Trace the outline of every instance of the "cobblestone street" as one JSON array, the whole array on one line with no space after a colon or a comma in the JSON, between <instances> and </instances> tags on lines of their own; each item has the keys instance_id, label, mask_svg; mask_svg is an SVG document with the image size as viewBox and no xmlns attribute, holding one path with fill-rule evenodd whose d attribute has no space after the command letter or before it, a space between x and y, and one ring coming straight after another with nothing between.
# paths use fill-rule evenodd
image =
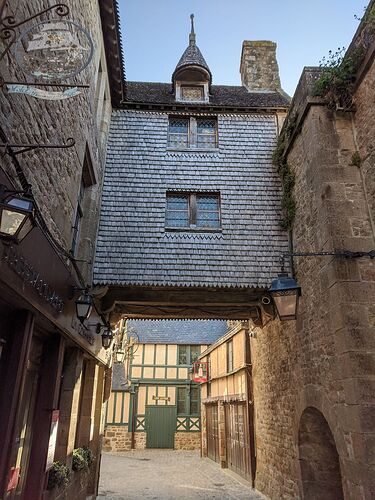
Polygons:
<instances>
[{"instance_id":1,"label":"cobblestone street","mask_svg":"<svg viewBox=\"0 0 375 500\"><path fill-rule=\"evenodd\" d=\"M259 493L253 491L245 481L227 470L220 469L219 465L208 459L201 459L198 451L146 450L134 450L136 451L113 454L103 454L102 461L98 500L117 500L124 499L128 500L151 499L216 499L220 500L231 499L261 500L266 498Z\"/></svg>"}]
</instances>

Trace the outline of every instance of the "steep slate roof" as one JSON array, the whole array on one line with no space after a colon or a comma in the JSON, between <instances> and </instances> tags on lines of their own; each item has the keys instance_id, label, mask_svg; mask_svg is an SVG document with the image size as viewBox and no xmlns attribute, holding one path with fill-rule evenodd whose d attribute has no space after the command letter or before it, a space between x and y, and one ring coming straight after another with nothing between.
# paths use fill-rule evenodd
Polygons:
<instances>
[{"instance_id":1,"label":"steep slate roof","mask_svg":"<svg viewBox=\"0 0 375 500\"><path fill-rule=\"evenodd\" d=\"M158 320L154 321L146 320L127 320L128 327L135 330L138 335L140 343L171 344L212 344L220 337L225 334L228 329L226 321L206 320L197 321L193 320L189 321Z\"/></svg>"},{"instance_id":2,"label":"steep slate roof","mask_svg":"<svg viewBox=\"0 0 375 500\"><path fill-rule=\"evenodd\" d=\"M209 108L213 106L241 108L263 108L286 107L289 105L289 100L286 95L276 91L272 92L249 92L245 87L240 86L212 85L210 99L208 103L200 103L200 107L205 107ZM173 93L172 85L167 83L137 82L133 82L127 81L127 101L133 103L160 104L176 105L175 97Z\"/></svg>"},{"instance_id":3,"label":"steep slate roof","mask_svg":"<svg viewBox=\"0 0 375 500\"><path fill-rule=\"evenodd\" d=\"M210 70L198 46L194 44L190 44L186 49L180 59L175 69L174 73L176 73L178 70L187 66L194 65L200 66L204 68L211 74Z\"/></svg>"}]
</instances>

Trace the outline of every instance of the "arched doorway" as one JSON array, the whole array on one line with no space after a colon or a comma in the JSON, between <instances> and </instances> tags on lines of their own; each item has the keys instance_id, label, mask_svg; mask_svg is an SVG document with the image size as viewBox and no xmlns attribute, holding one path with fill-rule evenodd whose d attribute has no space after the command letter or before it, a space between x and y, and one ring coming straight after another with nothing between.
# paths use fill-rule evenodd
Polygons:
<instances>
[{"instance_id":1,"label":"arched doorway","mask_svg":"<svg viewBox=\"0 0 375 500\"><path fill-rule=\"evenodd\" d=\"M343 492L339 458L334 439L332 433L326 420L322 414L316 408L308 407L304 411L301 417L298 437L299 453L303 490L303 500L342 500L344 497Z\"/></svg>"}]
</instances>

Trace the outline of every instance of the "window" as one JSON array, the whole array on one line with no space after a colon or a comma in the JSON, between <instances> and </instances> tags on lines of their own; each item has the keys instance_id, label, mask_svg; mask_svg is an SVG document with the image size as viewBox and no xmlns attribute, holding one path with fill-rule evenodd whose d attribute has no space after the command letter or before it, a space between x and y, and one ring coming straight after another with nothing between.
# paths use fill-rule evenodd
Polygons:
<instances>
[{"instance_id":1,"label":"window","mask_svg":"<svg viewBox=\"0 0 375 500\"><path fill-rule=\"evenodd\" d=\"M190 365L195 362L198 358L200 354L200 346L198 345L179 345L178 348L178 364L181 365Z\"/></svg>"},{"instance_id":2,"label":"window","mask_svg":"<svg viewBox=\"0 0 375 500\"><path fill-rule=\"evenodd\" d=\"M200 391L198 386L190 386L190 388L184 387L177 387L177 414L182 415L190 414L193 415L199 415L200 397Z\"/></svg>"},{"instance_id":3,"label":"window","mask_svg":"<svg viewBox=\"0 0 375 500\"><path fill-rule=\"evenodd\" d=\"M220 201L218 193L167 193L166 206L166 228L183 229L216 229L220 228Z\"/></svg>"},{"instance_id":4,"label":"window","mask_svg":"<svg viewBox=\"0 0 375 500\"><path fill-rule=\"evenodd\" d=\"M169 126L168 147L175 149L191 149L195 148L200 149L211 149L217 147L217 119L214 117L199 118L191 117L170 117L169 122Z\"/></svg>"},{"instance_id":5,"label":"window","mask_svg":"<svg viewBox=\"0 0 375 500\"><path fill-rule=\"evenodd\" d=\"M197 86L199 85L193 86L181 85L181 100L188 101L203 101L204 99L204 87L202 86Z\"/></svg>"},{"instance_id":6,"label":"window","mask_svg":"<svg viewBox=\"0 0 375 500\"><path fill-rule=\"evenodd\" d=\"M233 370L233 340L229 340L226 344L227 348L227 372L232 372Z\"/></svg>"}]
</instances>

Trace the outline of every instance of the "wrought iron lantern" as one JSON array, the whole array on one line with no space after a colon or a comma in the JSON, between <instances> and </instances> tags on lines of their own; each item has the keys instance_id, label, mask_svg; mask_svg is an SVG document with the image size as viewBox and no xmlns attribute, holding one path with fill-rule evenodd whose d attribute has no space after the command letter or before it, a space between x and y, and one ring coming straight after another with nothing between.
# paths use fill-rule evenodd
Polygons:
<instances>
[{"instance_id":1,"label":"wrought iron lantern","mask_svg":"<svg viewBox=\"0 0 375 500\"><path fill-rule=\"evenodd\" d=\"M273 280L269 291L272 297L279 317L281 321L291 320L295 320L297 316L298 304L299 297L301 296L301 289L300 287L294 278L286 276L280 276Z\"/></svg>"},{"instance_id":2,"label":"wrought iron lantern","mask_svg":"<svg viewBox=\"0 0 375 500\"><path fill-rule=\"evenodd\" d=\"M92 296L88 293L87 289L76 301L76 313L77 317L80 321L83 324L85 320L87 320L90 316L92 309L93 305L93 301Z\"/></svg>"},{"instance_id":3,"label":"wrought iron lantern","mask_svg":"<svg viewBox=\"0 0 375 500\"><path fill-rule=\"evenodd\" d=\"M120 346L116 348L114 352L114 362L119 364L123 364L125 360L126 355L126 351Z\"/></svg>"},{"instance_id":4,"label":"wrought iron lantern","mask_svg":"<svg viewBox=\"0 0 375 500\"><path fill-rule=\"evenodd\" d=\"M0 185L0 236L14 241L19 244L30 232L34 226L34 204L29 191L20 191L8 190L5 185Z\"/></svg>"},{"instance_id":5,"label":"wrought iron lantern","mask_svg":"<svg viewBox=\"0 0 375 500\"><path fill-rule=\"evenodd\" d=\"M110 327L111 326L106 326L102 334L102 345L104 349L108 349L110 346L113 339L113 333Z\"/></svg>"}]
</instances>

